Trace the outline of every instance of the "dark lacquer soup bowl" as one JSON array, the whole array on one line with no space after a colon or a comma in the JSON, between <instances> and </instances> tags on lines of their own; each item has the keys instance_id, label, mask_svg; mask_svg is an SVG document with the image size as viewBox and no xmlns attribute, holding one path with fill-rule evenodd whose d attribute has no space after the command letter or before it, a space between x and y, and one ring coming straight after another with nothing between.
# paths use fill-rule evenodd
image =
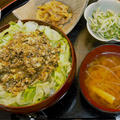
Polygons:
<instances>
[{"instance_id":1,"label":"dark lacquer soup bowl","mask_svg":"<svg viewBox=\"0 0 120 120\"><path fill-rule=\"evenodd\" d=\"M117 102L114 100L118 99L114 96L119 96L120 95L114 94L111 93L118 92L119 92L119 84L115 84L119 82L119 77L116 72L112 71L115 70L112 68L118 68L117 63L119 63L120 53L120 46L118 45L102 45L89 52L83 61L80 67L79 77L80 83L81 92L87 102L94 108L102 112L109 113L118 113L120 112L119 103L119 97ZM101 75L107 75L106 78L110 77L108 81L107 82L105 78L101 83ZM95 75L96 70L100 70L104 70ZM102 61L97 62L98 58L100 60L104 60L101 62ZM91 65L92 67L94 64L94 68L90 69ZM115 108L115 107L116 103L118 107ZM96 62L92 63L92 62L96 60ZM95 87L95 84L99 86ZM116 63L115 61L118 59L118 60ZM104 86L100 87L102 86L100 85L106 85ZM93 69L92 73L90 70L92 70ZM96 96L96 98L94 97L91 96ZM96 78L96 81L94 78L97 77ZM105 77L103 76L102 76L103 78ZM92 82L94 80L93 84ZM112 88L113 86L114 88L114 89ZM108 86L110 85L111 87ZM106 58L106 62L105 60ZM117 78L116 76L117 74ZM118 101L118 105L117 103Z\"/></svg>"},{"instance_id":2,"label":"dark lacquer soup bowl","mask_svg":"<svg viewBox=\"0 0 120 120\"><path fill-rule=\"evenodd\" d=\"M60 30L56 27L51 25L44 22L42 22L38 20L22 20L23 23L25 23L29 21L31 21L35 22L39 25L43 25L48 26L61 34L68 42L70 49L72 61L71 65L71 69L66 80L60 88L59 90L54 93L53 94L42 101L31 105L23 106L12 106L4 105L0 104L0 109L8 111L15 113L25 114L27 113L39 111L47 108L54 104L59 100L61 99L59 98L63 98L62 97L67 91L72 83L73 80L75 75L76 67L76 58L74 49L71 42L67 36ZM1 32L9 27L9 24L6 25L0 28L0 32Z\"/></svg>"}]
</instances>

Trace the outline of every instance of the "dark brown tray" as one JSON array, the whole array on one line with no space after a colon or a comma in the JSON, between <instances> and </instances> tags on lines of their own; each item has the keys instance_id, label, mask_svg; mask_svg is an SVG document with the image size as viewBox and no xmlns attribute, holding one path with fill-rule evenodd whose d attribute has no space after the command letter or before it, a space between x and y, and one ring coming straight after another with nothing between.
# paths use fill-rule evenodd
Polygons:
<instances>
[{"instance_id":1,"label":"dark brown tray","mask_svg":"<svg viewBox=\"0 0 120 120\"><path fill-rule=\"evenodd\" d=\"M12 11L17 8L23 5L30 0L0 0L0 6L1 14L0 19L1 19L7 15Z\"/></svg>"},{"instance_id":2,"label":"dark brown tray","mask_svg":"<svg viewBox=\"0 0 120 120\"><path fill-rule=\"evenodd\" d=\"M105 114L100 112L93 108L87 103L83 97L80 92L79 82L78 75L80 65L82 61L87 54L89 52L94 48L105 43L95 40L88 32L86 26L86 22L83 16L82 17L79 22L76 26L71 32L68 36L74 45L76 53L77 59L77 73L74 81L72 85L65 96L56 104L53 106L43 111L38 111L37 113L28 115L19 115L0 111L0 120L29 120L29 117L32 116L38 120L42 120L47 118L51 118L51 120L65 118L72 118L77 120L83 118L87 120L90 118L91 118L91 120L95 119L93 120L109 119L107 120L113 119L117 116L113 114ZM95 1L97 0L90 0L89 4L90 3ZM4 19L2 22L3 23ZM0 24L1 26L1 22Z\"/></svg>"}]
</instances>

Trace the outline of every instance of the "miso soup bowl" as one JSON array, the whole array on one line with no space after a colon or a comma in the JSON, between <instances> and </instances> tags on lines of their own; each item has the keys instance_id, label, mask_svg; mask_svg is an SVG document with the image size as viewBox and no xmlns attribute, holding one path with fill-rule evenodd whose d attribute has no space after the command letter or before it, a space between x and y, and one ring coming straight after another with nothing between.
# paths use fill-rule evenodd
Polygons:
<instances>
[{"instance_id":1,"label":"miso soup bowl","mask_svg":"<svg viewBox=\"0 0 120 120\"><path fill-rule=\"evenodd\" d=\"M30 20L22 20L23 23L24 21L24 23L29 21L33 21L39 24L40 25L45 25L49 26L53 29L57 31L66 38L69 44L72 58L72 65L71 70L68 76L68 77L62 87L56 92L51 96L41 102L32 105L19 107L7 106L0 104L0 109L8 111L15 113L24 114L35 112L46 109L47 108L51 106L60 100L65 94L68 90L71 85L75 75L76 69L76 57L74 49L71 42L67 36L62 31L55 27L51 25L44 22L42 22L38 20L32 20L28 19ZM0 32L1 32L9 27L8 23L7 25L4 26L0 28Z\"/></svg>"},{"instance_id":2,"label":"miso soup bowl","mask_svg":"<svg viewBox=\"0 0 120 120\"><path fill-rule=\"evenodd\" d=\"M86 71L88 66L96 57L97 56L98 56L105 53L106 54L110 54L112 52L120 54L120 46L118 45L104 45L100 46L96 48L89 53L87 55L83 61L80 67L79 78L80 82L80 86L81 92L87 102L94 108L102 112L109 113L119 113L120 111L120 109L114 109L106 108L105 106L101 105L98 104L98 101L94 101L89 95L86 88L85 84L84 80L85 81L86 74L85 70Z\"/></svg>"}]
</instances>

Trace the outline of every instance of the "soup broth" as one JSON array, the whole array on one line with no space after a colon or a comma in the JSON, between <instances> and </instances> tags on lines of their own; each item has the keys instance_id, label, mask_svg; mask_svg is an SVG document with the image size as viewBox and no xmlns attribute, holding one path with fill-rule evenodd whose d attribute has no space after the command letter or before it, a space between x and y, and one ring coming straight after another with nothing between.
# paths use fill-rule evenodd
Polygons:
<instances>
[{"instance_id":1,"label":"soup broth","mask_svg":"<svg viewBox=\"0 0 120 120\"><path fill-rule=\"evenodd\" d=\"M120 109L120 56L115 54L105 54L103 55L97 56L88 66L87 70L86 71L86 75L85 84L87 88L87 91L89 95L98 105L103 106L107 108L118 109Z\"/></svg>"}]
</instances>

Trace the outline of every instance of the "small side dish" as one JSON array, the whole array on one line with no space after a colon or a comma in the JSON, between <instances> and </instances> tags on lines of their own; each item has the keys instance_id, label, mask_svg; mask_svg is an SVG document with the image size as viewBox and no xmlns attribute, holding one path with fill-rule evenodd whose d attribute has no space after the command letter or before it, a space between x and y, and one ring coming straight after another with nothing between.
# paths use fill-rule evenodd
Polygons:
<instances>
[{"instance_id":1,"label":"small side dish","mask_svg":"<svg viewBox=\"0 0 120 120\"><path fill-rule=\"evenodd\" d=\"M84 13L84 16L87 22L87 28L90 34L97 40L105 42L114 43L120 42L120 8L119 10L120 6L120 2L117 0L99 0L95 2L94 2L87 7Z\"/></svg>"},{"instance_id":2,"label":"small side dish","mask_svg":"<svg viewBox=\"0 0 120 120\"><path fill-rule=\"evenodd\" d=\"M53 26L54 24L59 25L56 27L58 27L66 34L70 33L70 32L75 26L78 22L82 15L87 4L89 0L57 0L54 2L52 1L54 0L29 0L26 4L16 9L12 12L18 19L23 20L28 19L39 20L41 18L42 21L41 14L44 19L45 17L45 20L43 19L44 22L47 22L52 23L53 21ZM52 21L48 21L49 19L49 17ZM38 18L35 17L37 17L36 13L37 15L38 13ZM39 16L39 11L41 12ZM51 3L53 3L55 3L51 5ZM38 8L39 7L41 8ZM45 9L42 9L43 8ZM41 9L43 10L40 10Z\"/></svg>"},{"instance_id":3,"label":"small side dish","mask_svg":"<svg viewBox=\"0 0 120 120\"><path fill-rule=\"evenodd\" d=\"M9 28L0 33L0 104L6 105L9 106L17 106L15 107L23 106L32 105L40 102L46 99L50 96L54 94L56 92L62 87L66 80L71 69L71 65L72 61L70 47L66 38L64 37L58 32L48 26L43 25L39 25L35 22L31 21L24 23L20 21L16 22L18 23L12 22L11 21Z\"/></svg>"},{"instance_id":4,"label":"small side dish","mask_svg":"<svg viewBox=\"0 0 120 120\"><path fill-rule=\"evenodd\" d=\"M50 0L52 1L47 2L44 4L40 6L39 5L37 10L36 17L38 20L39 20L49 23L58 27L63 27L64 24L68 22L69 22L69 21L72 17L72 12L71 12L69 7L61 2L54 0Z\"/></svg>"},{"instance_id":5,"label":"small side dish","mask_svg":"<svg viewBox=\"0 0 120 120\"><path fill-rule=\"evenodd\" d=\"M93 17L88 19L90 19L90 26L93 32L99 36L100 38L104 39L104 38L108 40L115 39L119 39L120 41L120 15L115 13L115 12L109 9L108 9L104 12L98 8L97 10L93 11L92 16Z\"/></svg>"}]
</instances>

